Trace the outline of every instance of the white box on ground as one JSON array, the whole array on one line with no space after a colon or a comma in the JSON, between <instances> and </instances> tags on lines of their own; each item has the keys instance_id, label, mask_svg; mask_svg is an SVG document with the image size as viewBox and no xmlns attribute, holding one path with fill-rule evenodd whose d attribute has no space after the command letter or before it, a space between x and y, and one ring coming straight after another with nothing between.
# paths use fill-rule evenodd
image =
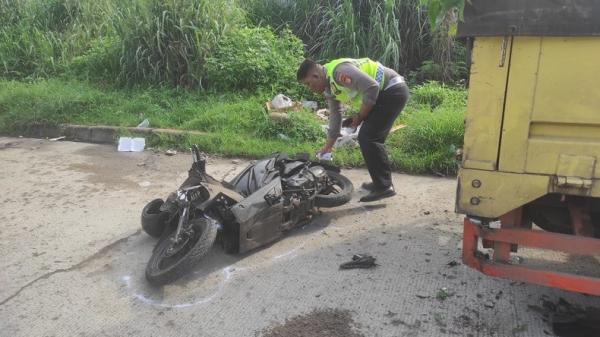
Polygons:
<instances>
[{"instance_id":1,"label":"white box on ground","mask_svg":"<svg viewBox=\"0 0 600 337\"><path fill-rule=\"evenodd\" d=\"M118 147L118 151L121 152L140 152L144 150L145 146L145 138L120 137L119 140Z\"/></svg>"}]
</instances>

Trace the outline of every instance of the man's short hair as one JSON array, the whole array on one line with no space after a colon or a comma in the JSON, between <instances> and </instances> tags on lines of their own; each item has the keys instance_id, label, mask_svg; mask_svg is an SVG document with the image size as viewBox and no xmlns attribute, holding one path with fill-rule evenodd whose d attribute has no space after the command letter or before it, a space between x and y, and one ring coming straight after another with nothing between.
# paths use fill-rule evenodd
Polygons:
<instances>
[{"instance_id":1,"label":"man's short hair","mask_svg":"<svg viewBox=\"0 0 600 337\"><path fill-rule=\"evenodd\" d=\"M310 59L305 59L300 65L297 72L297 79L299 82L307 77L310 71L317 66L316 62Z\"/></svg>"}]
</instances>

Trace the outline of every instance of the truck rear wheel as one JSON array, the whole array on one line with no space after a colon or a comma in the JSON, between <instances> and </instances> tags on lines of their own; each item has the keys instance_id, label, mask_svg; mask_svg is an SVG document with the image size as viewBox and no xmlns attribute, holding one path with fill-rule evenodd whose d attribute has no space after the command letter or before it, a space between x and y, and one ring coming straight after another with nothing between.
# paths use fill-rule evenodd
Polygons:
<instances>
[{"instance_id":1,"label":"truck rear wheel","mask_svg":"<svg viewBox=\"0 0 600 337\"><path fill-rule=\"evenodd\" d=\"M531 220L539 227L546 231L565 234L573 234L573 229L571 225L571 220L569 210L565 207L558 207L542 205L531 205L529 208L528 213Z\"/></svg>"},{"instance_id":2,"label":"truck rear wheel","mask_svg":"<svg viewBox=\"0 0 600 337\"><path fill-rule=\"evenodd\" d=\"M565 234L574 234L571 217L568 208L544 205L530 205L528 209L528 216L536 225L546 231ZM594 230L595 237L600 238L600 212L591 212L591 220Z\"/></svg>"}]
</instances>

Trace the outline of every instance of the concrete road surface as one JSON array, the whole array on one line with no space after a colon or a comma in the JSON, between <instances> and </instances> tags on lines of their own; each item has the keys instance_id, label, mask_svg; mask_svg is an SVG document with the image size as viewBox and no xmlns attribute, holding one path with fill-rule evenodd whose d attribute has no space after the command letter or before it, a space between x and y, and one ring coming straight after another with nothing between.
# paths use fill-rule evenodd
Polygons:
<instances>
[{"instance_id":1,"label":"concrete road surface","mask_svg":"<svg viewBox=\"0 0 600 337\"><path fill-rule=\"evenodd\" d=\"M353 331L362 336L553 336L552 328L537 309L542 301L557 302L561 297L575 305L600 307L600 299L537 286L486 277L460 264L453 266L452 261L461 262L461 216L454 214L455 180L398 174L393 175L398 195L383 202L366 205L356 202L362 191L358 190L350 203L340 208L325 210L309 224L292 232L276 243L244 255L227 255L218 246L187 276L171 285L158 288L149 286L144 277L145 265L156 242L140 230L140 212L145 203L156 197L164 197L182 182L192 159L189 154L178 154L171 157L148 150L142 153L118 153L113 146L19 138L0 138L0 336L206 336L210 337L275 336L271 330L294 318L315 311L333 309L349 312ZM218 179L230 179L246 165L247 161L209 158L208 171ZM378 267L364 270L339 270L338 266L356 253L369 253L377 258ZM358 186L369 177L365 170L354 169L342 171ZM589 261L587 271L600 271L598 261ZM558 255L557 260L571 258Z\"/></svg>"}]
</instances>

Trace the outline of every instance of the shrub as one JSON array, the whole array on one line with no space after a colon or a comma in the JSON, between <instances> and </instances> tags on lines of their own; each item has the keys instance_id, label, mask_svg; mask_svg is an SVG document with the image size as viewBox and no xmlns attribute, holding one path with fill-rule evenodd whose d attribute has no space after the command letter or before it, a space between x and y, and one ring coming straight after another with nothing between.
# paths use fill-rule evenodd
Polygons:
<instances>
[{"instance_id":1,"label":"shrub","mask_svg":"<svg viewBox=\"0 0 600 337\"><path fill-rule=\"evenodd\" d=\"M325 140L325 134L320 124L318 123L313 114L306 111L299 111L290 114L290 118L286 121L274 121L267 119L258 126L257 135L263 138L279 139L284 140L293 140L303 142L311 142Z\"/></svg>"},{"instance_id":2,"label":"shrub","mask_svg":"<svg viewBox=\"0 0 600 337\"><path fill-rule=\"evenodd\" d=\"M301 41L288 31L283 31L281 35L277 35L267 28L242 28L231 32L223 38L213 57L207 58L207 75L214 88L221 90L253 90L257 88L267 89L271 92L286 91L291 87L297 87L297 82L295 76L297 68L303 58L303 46Z\"/></svg>"}]
</instances>

